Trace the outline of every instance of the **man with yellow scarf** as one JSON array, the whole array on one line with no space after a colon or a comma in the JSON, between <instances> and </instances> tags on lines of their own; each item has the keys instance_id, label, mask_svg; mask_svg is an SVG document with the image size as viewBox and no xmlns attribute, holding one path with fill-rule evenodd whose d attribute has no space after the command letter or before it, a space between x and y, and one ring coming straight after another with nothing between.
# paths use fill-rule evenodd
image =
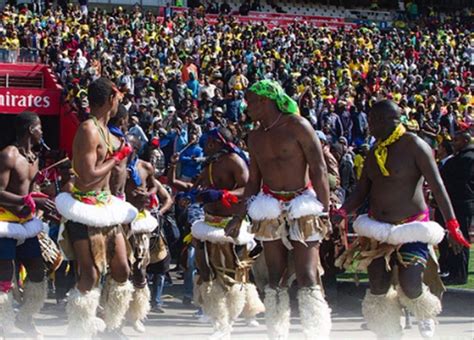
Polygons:
<instances>
[{"instance_id":1,"label":"man with yellow scarf","mask_svg":"<svg viewBox=\"0 0 474 340\"><path fill-rule=\"evenodd\" d=\"M369 214L359 216L354 223L354 228L360 238L336 261L337 265L348 267L353 260L358 260L358 269L368 269L370 287L362 303L362 311L370 329L379 337L400 337L402 330L400 325L401 305L405 306L417 318L420 332L423 337L433 337L435 328L435 316L441 312L441 304L439 297L444 289L434 269L434 276L429 269L436 265L433 247L443 239L445 230L436 223L429 220L429 212L423 194L423 183L425 178L431 188L445 220L451 244L456 247L469 245L462 235L450 201L439 173L429 145L415 135L407 132L400 122L400 109L393 101L383 100L374 104L368 117L370 131L377 141L375 147L369 152L357 188L339 210L333 213L332 219L334 223L338 223L349 214L353 212L369 198ZM398 263L398 284L392 288L392 266ZM423 283L429 284L429 289Z\"/></svg>"}]
</instances>

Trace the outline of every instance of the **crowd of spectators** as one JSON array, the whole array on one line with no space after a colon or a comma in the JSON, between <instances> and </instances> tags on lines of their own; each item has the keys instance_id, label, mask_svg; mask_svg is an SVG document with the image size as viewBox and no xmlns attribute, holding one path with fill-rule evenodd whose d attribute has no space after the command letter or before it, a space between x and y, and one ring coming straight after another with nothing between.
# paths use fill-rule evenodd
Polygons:
<instances>
[{"instance_id":1,"label":"crowd of spectators","mask_svg":"<svg viewBox=\"0 0 474 340\"><path fill-rule=\"evenodd\" d=\"M255 127L246 114L245 90L258 79L271 79L279 82L288 94L298 102L300 114L311 122L323 144L334 202L340 203L353 190L367 154L374 141L368 131L367 111L377 99L389 98L398 103L402 110L402 119L408 130L419 135L436 151L440 145L447 146L458 131L469 132L473 123L474 87L474 50L471 17L442 15L432 12L396 28L381 30L372 25L349 31L310 26L301 21L284 28L278 27L271 29L262 24L240 24L229 16L221 16L215 25L208 24L191 11L176 13L165 9L163 17L137 7L127 9L117 6L110 12L100 9L88 9L70 4L62 7L46 9L43 13L34 13L27 8L5 7L1 13L0 26L0 47L28 48L56 72L64 90L64 100L82 121L88 116L87 86L90 82L101 76L110 78L124 94L122 105L130 116L130 132L143 142L142 156L155 164L157 177L163 178L172 159L180 163L179 179L190 182L199 172L205 158L198 140L210 129L217 126L226 126L233 135L235 144L246 150L245 142L248 131ZM181 240L185 235L183 218L176 216L181 232Z\"/></svg>"}]
</instances>

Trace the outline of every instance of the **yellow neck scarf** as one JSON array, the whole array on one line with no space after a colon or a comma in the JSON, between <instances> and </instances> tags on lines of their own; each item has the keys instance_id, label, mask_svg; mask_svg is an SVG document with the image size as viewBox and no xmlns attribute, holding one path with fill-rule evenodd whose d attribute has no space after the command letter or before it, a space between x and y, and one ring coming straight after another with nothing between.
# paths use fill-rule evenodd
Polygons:
<instances>
[{"instance_id":1,"label":"yellow neck scarf","mask_svg":"<svg viewBox=\"0 0 474 340\"><path fill-rule=\"evenodd\" d=\"M387 160L388 155L388 151L387 147L394 143L398 140L404 135L406 131L405 127L401 124L399 124L392 133L387 139L377 144L374 153L377 163L384 177L390 175L385 165Z\"/></svg>"}]
</instances>

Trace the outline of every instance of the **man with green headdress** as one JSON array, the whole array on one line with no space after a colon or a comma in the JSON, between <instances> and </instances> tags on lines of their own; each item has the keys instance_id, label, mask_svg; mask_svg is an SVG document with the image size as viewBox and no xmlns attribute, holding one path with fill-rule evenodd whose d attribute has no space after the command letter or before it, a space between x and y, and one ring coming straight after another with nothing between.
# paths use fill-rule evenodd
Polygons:
<instances>
[{"instance_id":1,"label":"man with green headdress","mask_svg":"<svg viewBox=\"0 0 474 340\"><path fill-rule=\"evenodd\" d=\"M331 327L330 310L324 298L320 281L321 269L319 257L319 243L328 235L330 227L327 217L329 202L329 192L327 171L321 146L315 132L308 121L300 117L297 103L287 95L278 83L270 80L262 80L252 85L246 95L249 116L261 125L250 133L248 143L251 161L249 179L245 189L243 202L249 199L248 213L252 221L252 231L257 239L263 242L265 259L269 275L269 285L265 290L266 323L270 339L287 339L289 330L290 307L287 284L285 277L288 265L288 251L291 250L295 261L296 277L299 287L298 297L301 321L305 338L328 337ZM234 237L246 213L243 203L241 211L227 226L226 233Z\"/></svg>"}]
</instances>

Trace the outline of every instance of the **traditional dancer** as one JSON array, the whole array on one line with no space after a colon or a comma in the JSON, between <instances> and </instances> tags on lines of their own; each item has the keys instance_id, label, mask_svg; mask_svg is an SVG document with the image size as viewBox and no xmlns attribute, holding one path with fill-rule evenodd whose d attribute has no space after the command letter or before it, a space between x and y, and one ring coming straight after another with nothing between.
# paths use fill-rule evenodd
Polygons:
<instances>
[{"instance_id":1,"label":"traditional dancer","mask_svg":"<svg viewBox=\"0 0 474 340\"><path fill-rule=\"evenodd\" d=\"M285 93L279 84L273 81L263 80L253 85L247 93L248 111L252 120L260 122L260 127L249 134L248 144L251 158L249 180L245 189L244 200L249 198L248 213L252 220L252 231L257 239L263 241L264 254L269 274L269 285L265 290L266 323L270 339L287 339L290 323L290 306L287 285L284 278L288 263L288 250L292 249L295 261L296 277L299 287L298 297L301 323L306 338L328 337L331 327L330 310L324 297L320 281L321 269L319 257L319 244L327 235L330 227L327 215L329 200L329 193L327 172L320 143L315 132L308 121L298 115L298 105ZM235 235L236 228L247 213L242 209L239 216L235 216L227 227L227 235Z\"/></svg>"},{"instance_id":2,"label":"traditional dancer","mask_svg":"<svg viewBox=\"0 0 474 340\"><path fill-rule=\"evenodd\" d=\"M146 273L146 269L150 261L150 233L158 227L158 220L150 213L150 209L156 209L159 203L156 197L158 195L162 204L157 214L161 216L171 208L173 203L171 197L164 187L155 179L153 166L149 163L139 159L137 154L142 146L141 142L134 136L131 135L127 138L133 149L128 166L128 178L125 189L126 196L128 201L137 208L139 212L136 218L131 224L128 233L129 240L133 251L132 278L134 287L134 291L127 317L131 322L133 327L137 332L144 333L145 329L143 322L150 310L150 292L147 284Z\"/></svg>"},{"instance_id":3,"label":"traditional dancer","mask_svg":"<svg viewBox=\"0 0 474 340\"><path fill-rule=\"evenodd\" d=\"M251 318L265 309L260 300L255 285L249 282L249 273L252 263L249 252L255 243L253 235L248 232L248 223L244 221L237 228L236 236L232 238L225 235L224 228L231 218L239 196L243 194L244 187L248 177L248 170L245 157L240 150L231 143L232 136L226 128L212 129L208 134L205 144L205 152L209 157L205 167L197 181L197 186L204 189L197 194L197 200L204 203L205 218L192 224L192 236L199 241L196 245L196 256L199 274L194 301L201 305L205 314L212 319L215 332L211 338L216 339L229 339L233 323L241 313L246 318Z\"/></svg>"},{"instance_id":4,"label":"traditional dancer","mask_svg":"<svg viewBox=\"0 0 474 340\"><path fill-rule=\"evenodd\" d=\"M423 275L430 256L430 246L437 244L443 239L444 231L437 223L429 221L429 213L424 198L422 187L424 179L428 182L445 220L450 239L465 246L469 246L461 233L450 202L439 173L429 145L415 135L406 132L400 121L400 109L393 101L383 100L374 105L369 115L370 131L378 141L366 159L360 180L355 191L343 205L341 209L334 213L333 220L337 224L348 214L354 211L368 199L370 208L369 215L360 215L354 223L354 228L360 237L338 261L340 265L348 266L354 257L358 259L361 268L367 267L370 285L362 304L362 311L370 329L379 337L400 337L402 330L400 325L401 305L405 306L418 320L418 326L422 337L432 337L435 330L435 318L441 311L441 301L423 283ZM396 258L399 264L398 278L399 286L393 289L391 283L391 266Z\"/></svg>"},{"instance_id":5,"label":"traditional dancer","mask_svg":"<svg viewBox=\"0 0 474 340\"><path fill-rule=\"evenodd\" d=\"M16 142L0 151L0 324L2 336L12 330L15 319L12 303L12 281L14 277L14 260L24 265L27 271L27 280L24 287L23 301L16 320L16 326L25 332L36 337L42 337L33 322L32 316L41 310L46 296L45 270L37 235L42 231L43 225L41 221L35 217L36 210L40 209L46 212L53 212L55 208L53 202L40 193L30 192L31 184L38 171L38 158L33 150L34 146L40 143L42 136L41 121L36 114L29 112L22 112L16 119L15 125L16 133Z\"/></svg>"},{"instance_id":6,"label":"traditional dancer","mask_svg":"<svg viewBox=\"0 0 474 340\"><path fill-rule=\"evenodd\" d=\"M89 85L88 94L92 117L80 125L76 134L73 145L73 168L77 176L72 193L62 193L56 197L57 209L66 221L65 231L72 245L79 269L79 280L75 289L70 293L67 308L69 323L69 332L75 336L89 337L106 328L110 335L120 339L120 327L132 297L133 287L128 280L130 271L127 260L126 245L121 225L131 223L137 215L137 208L111 195L108 190L111 170L130 155L131 149L128 145L124 145L118 150L114 151L107 128L108 120L116 114L121 95L112 82L105 78L99 78ZM108 273L103 291L104 322L95 316L101 293L98 287L100 275Z\"/></svg>"}]
</instances>

